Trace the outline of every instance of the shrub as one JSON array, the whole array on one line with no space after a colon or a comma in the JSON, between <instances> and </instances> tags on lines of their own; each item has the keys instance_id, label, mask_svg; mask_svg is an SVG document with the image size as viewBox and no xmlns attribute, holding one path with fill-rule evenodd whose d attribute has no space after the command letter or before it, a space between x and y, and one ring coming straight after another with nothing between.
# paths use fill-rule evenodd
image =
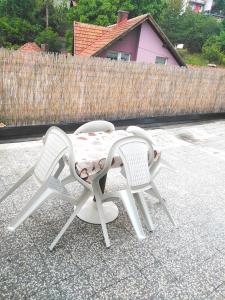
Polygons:
<instances>
[{"instance_id":1,"label":"shrub","mask_svg":"<svg viewBox=\"0 0 225 300\"><path fill-rule=\"evenodd\" d=\"M209 60L210 63L215 63L219 64L221 63L223 59L223 55L220 49L217 45L213 45L209 46L204 46L202 50L203 52L204 57Z\"/></svg>"},{"instance_id":2,"label":"shrub","mask_svg":"<svg viewBox=\"0 0 225 300\"><path fill-rule=\"evenodd\" d=\"M62 46L62 42L58 34L58 33L55 32L49 27L40 32L35 40L36 43L41 44L48 44L49 50L49 51L54 52L58 52L61 50Z\"/></svg>"}]
</instances>

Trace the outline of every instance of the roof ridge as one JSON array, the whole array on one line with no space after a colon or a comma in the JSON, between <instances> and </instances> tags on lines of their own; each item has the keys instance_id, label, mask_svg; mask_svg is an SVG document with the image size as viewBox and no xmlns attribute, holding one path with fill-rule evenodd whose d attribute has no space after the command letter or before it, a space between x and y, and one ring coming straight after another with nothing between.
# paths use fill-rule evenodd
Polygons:
<instances>
[{"instance_id":1,"label":"roof ridge","mask_svg":"<svg viewBox=\"0 0 225 300\"><path fill-rule=\"evenodd\" d=\"M127 19L125 23L125 21L120 22L124 24L135 20L136 19L140 19L144 18L151 15L149 14L151 13L148 13L138 16L135 17L130 19ZM111 27L111 28L116 26L120 24L116 23L108 26L106 27L109 28Z\"/></svg>"},{"instance_id":2,"label":"roof ridge","mask_svg":"<svg viewBox=\"0 0 225 300\"><path fill-rule=\"evenodd\" d=\"M96 29L96 27L100 28L104 30L108 28L107 27L98 25L85 23L74 21L74 24L78 24L86 27L95 27Z\"/></svg>"}]
</instances>

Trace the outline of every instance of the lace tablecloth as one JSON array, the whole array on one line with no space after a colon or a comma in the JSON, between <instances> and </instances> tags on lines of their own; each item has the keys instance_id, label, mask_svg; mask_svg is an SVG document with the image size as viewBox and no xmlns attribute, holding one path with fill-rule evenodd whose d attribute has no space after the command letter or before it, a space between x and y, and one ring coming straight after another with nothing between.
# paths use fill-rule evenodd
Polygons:
<instances>
[{"instance_id":1,"label":"lace tablecloth","mask_svg":"<svg viewBox=\"0 0 225 300\"><path fill-rule=\"evenodd\" d=\"M75 165L76 171L81 178L91 183L91 177L98 172L104 167L104 164L112 145L117 141L125 137L133 135L124 130L115 130L117 131L99 132L92 132L86 133L74 134L71 139L73 145L74 151L75 161L76 161ZM114 156L112 164L112 168L117 168L122 166L122 162L119 156ZM156 158L158 154L156 151L155 156Z\"/></svg>"}]
</instances>

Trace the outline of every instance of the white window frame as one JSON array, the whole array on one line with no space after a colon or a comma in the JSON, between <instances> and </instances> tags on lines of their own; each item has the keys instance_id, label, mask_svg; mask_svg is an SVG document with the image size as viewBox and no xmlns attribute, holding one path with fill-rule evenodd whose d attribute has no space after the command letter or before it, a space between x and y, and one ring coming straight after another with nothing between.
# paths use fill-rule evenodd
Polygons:
<instances>
[{"instance_id":1,"label":"white window frame","mask_svg":"<svg viewBox=\"0 0 225 300\"><path fill-rule=\"evenodd\" d=\"M123 52L119 51L121 52L113 51L108 51L107 54L108 56L108 53L116 53L117 55L117 61L121 61L122 59L121 60L122 54L127 54L129 56L127 61L130 61L131 55L131 54L127 52ZM106 58L111 59L109 57Z\"/></svg>"},{"instance_id":2,"label":"white window frame","mask_svg":"<svg viewBox=\"0 0 225 300\"><path fill-rule=\"evenodd\" d=\"M167 65L168 59L168 57L159 56L157 55L155 59L155 64L159 64L160 63L156 63L157 58L161 58L165 59L165 63L160 65Z\"/></svg>"}]
</instances>

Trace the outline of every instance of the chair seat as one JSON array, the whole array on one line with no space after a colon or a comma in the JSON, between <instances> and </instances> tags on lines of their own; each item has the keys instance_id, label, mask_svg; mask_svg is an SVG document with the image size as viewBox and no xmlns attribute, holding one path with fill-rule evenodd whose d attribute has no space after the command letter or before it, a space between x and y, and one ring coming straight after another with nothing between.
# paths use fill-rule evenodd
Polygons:
<instances>
[{"instance_id":1,"label":"chair seat","mask_svg":"<svg viewBox=\"0 0 225 300\"><path fill-rule=\"evenodd\" d=\"M76 163L75 165L75 170L78 176L83 180L91 184L92 184L93 179L95 175L99 172L101 172L101 169L95 173L92 171L93 174L89 175L86 171L85 173L86 168L85 170L80 172L76 166ZM157 150L154 150L154 162L156 162L160 159L161 155L161 152ZM67 164L69 160L69 159L67 155L64 158L64 160ZM114 170L116 168L117 169L121 169L122 165L121 163L119 168L119 166L115 167L114 166ZM122 176L121 178L123 178ZM113 182L112 183L113 185Z\"/></svg>"}]
</instances>

